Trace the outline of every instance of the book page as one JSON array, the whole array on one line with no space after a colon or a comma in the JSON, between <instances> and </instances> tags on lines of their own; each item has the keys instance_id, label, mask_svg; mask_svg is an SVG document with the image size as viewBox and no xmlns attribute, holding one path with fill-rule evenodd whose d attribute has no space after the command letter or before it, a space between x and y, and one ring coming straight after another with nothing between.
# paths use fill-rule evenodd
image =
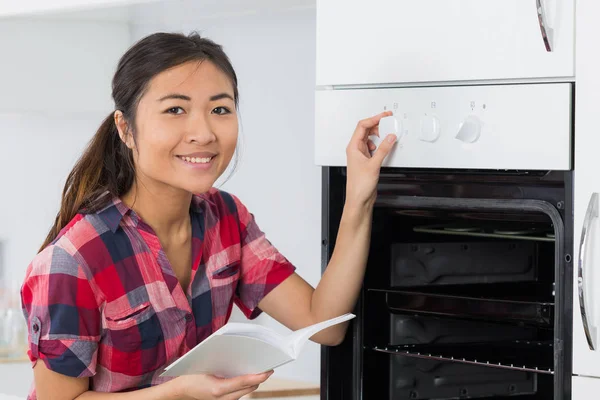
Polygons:
<instances>
[{"instance_id":1,"label":"book page","mask_svg":"<svg viewBox=\"0 0 600 400\"><path fill-rule=\"evenodd\" d=\"M227 335L244 336L254 338L263 341L281 349L283 351L289 352L291 349L288 344L280 334L269 328L264 326L245 323L227 323L220 331L220 335Z\"/></svg>"},{"instance_id":2,"label":"book page","mask_svg":"<svg viewBox=\"0 0 600 400\"><path fill-rule=\"evenodd\" d=\"M222 335L210 336L172 364L168 366L160 376L172 377L193 374L209 374L225 378L235 377L241 375L262 373L289 362L293 361L293 358L278 348L258 339L230 334L231 335Z\"/></svg>"},{"instance_id":3,"label":"book page","mask_svg":"<svg viewBox=\"0 0 600 400\"><path fill-rule=\"evenodd\" d=\"M329 327L346 321L355 318L355 314L348 313L341 316L334 318L300 329L289 335L285 339L285 347L290 347L293 349L292 354L294 358L298 355L305 343L315 334Z\"/></svg>"}]
</instances>

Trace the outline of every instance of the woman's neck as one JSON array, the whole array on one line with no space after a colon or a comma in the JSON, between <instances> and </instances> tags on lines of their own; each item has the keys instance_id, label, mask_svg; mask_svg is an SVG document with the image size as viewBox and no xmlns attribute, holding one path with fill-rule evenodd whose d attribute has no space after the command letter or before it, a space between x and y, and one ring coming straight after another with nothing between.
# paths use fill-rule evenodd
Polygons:
<instances>
[{"instance_id":1,"label":"woman's neck","mask_svg":"<svg viewBox=\"0 0 600 400\"><path fill-rule=\"evenodd\" d=\"M166 244L178 238L184 238L191 233L191 229L189 211L192 198L192 194L182 190L170 188L153 188L149 190L147 186L134 183L131 189L120 198L129 208L133 209L144 222L151 226L160 239Z\"/></svg>"}]
</instances>

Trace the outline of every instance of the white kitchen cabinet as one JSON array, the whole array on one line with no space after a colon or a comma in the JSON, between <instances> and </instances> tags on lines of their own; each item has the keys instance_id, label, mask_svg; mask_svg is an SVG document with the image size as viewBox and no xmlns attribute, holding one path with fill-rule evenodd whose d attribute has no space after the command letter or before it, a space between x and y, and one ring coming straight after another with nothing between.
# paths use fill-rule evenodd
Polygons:
<instances>
[{"instance_id":1,"label":"white kitchen cabinet","mask_svg":"<svg viewBox=\"0 0 600 400\"><path fill-rule=\"evenodd\" d=\"M572 382L572 400L594 400L598 399L598 394L600 391L600 379L588 377L584 377L574 376Z\"/></svg>"},{"instance_id":2,"label":"white kitchen cabinet","mask_svg":"<svg viewBox=\"0 0 600 400\"><path fill-rule=\"evenodd\" d=\"M34 14L50 12L61 12L94 9L99 7L124 6L134 4L150 2L155 0L55 0L51 1L45 0L0 0L0 17L15 16L24 16Z\"/></svg>"},{"instance_id":3,"label":"white kitchen cabinet","mask_svg":"<svg viewBox=\"0 0 600 400\"><path fill-rule=\"evenodd\" d=\"M600 352L598 334L600 303L600 223L597 214L598 199L589 202L594 193L600 193L600 181L597 176L600 169L600 137L597 124L598 106L600 102L600 80L598 76L600 69L600 55L597 50L597 39L600 35L600 29L596 17L600 11L600 1L580 1L577 10L577 58L576 69L577 79L576 83L575 144L574 207L574 269L575 269L573 319L573 374L600 377ZM588 334L587 336L582 317L582 304L584 307ZM579 251L583 233L585 233L584 251ZM583 289L583 305L580 299L580 288ZM579 271L580 267L583 279L579 280Z\"/></svg>"},{"instance_id":4,"label":"white kitchen cabinet","mask_svg":"<svg viewBox=\"0 0 600 400\"><path fill-rule=\"evenodd\" d=\"M574 0L317 0L317 85L367 84L401 82L424 82L501 79L574 77ZM551 51L547 50L540 25L542 20L548 29ZM543 10L543 18L539 18L538 10Z\"/></svg>"}]
</instances>

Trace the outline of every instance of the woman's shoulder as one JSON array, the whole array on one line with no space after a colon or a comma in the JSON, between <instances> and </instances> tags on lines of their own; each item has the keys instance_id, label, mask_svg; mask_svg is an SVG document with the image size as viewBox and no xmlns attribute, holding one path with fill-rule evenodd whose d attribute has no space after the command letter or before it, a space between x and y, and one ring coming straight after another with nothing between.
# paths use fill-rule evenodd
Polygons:
<instances>
[{"instance_id":1,"label":"woman's shoulder","mask_svg":"<svg viewBox=\"0 0 600 400\"><path fill-rule=\"evenodd\" d=\"M81 229L78 221L74 221L74 231L70 231L66 234L61 234L52 242L45 247L34 256L27 268L26 277L30 279L35 277L46 276L48 277L56 273L78 277L83 269L87 270L87 266L85 260L81 258L79 250L70 239L75 231Z\"/></svg>"},{"instance_id":2,"label":"woman's shoulder","mask_svg":"<svg viewBox=\"0 0 600 400\"><path fill-rule=\"evenodd\" d=\"M54 240L38 253L32 261L31 267L43 268L47 268L53 265L62 268L77 268L82 266L86 269L92 268L93 259L104 253L107 243L110 239L106 236L110 233L110 229L100 216L96 213L78 213L70 220L54 239Z\"/></svg>"},{"instance_id":3,"label":"woman's shoulder","mask_svg":"<svg viewBox=\"0 0 600 400\"><path fill-rule=\"evenodd\" d=\"M21 293L24 304L46 307L53 304L47 304L49 293L53 296L52 299L63 298L59 293L68 293L77 294L77 302L89 300L88 306L99 304L104 295L94 281L94 272L90 265L92 258L85 256L83 249L86 245L82 242L78 243L77 239L84 239L85 235L89 235L90 228L85 225L86 219L84 215L77 215L71 222L55 240L46 246L34 256L27 267L24 279L21 288Z\"/></svg>"},{"instance_id":4,"label":"woman's shoulder","mask_svg":"<svg viewBox=\"0 0 600 400\"><path fill-rule=\"evenodd\" d=\"M80 250L84 247L91 245L94 242L102 239L101 237L112 230L98 213L78 213L61 231L52 244L62 247L71 248L74 252Z\"/></svg>"}]
</instances>

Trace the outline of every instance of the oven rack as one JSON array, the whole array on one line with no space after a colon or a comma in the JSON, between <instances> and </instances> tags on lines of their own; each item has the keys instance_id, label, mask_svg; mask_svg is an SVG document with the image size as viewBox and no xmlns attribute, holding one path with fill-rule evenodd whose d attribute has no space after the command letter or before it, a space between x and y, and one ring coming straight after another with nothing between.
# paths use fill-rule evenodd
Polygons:
<instances>
[{"instance_id":1,"label":"oven rack","mask_svg":"<svg viewBox=\"0 0 600 400\"><path fill-rule=\"evenodd\" d=\"M495 284L493 285L480 285L476 288L470 286L463 291L453 287L437 288L435 292L423 288L406 290L395 288L378 289L376 288L367 290L372 293L379 293L385 295L385 301L388 309L393 312L398 312L445 316L464 319L486 320L497 322L523 323L540 327L553 328L555 306L553 302L540 301L535 285L525 286L529 289L520 296L513 294L508 286L503 284ZM466 294L458 296L458 292Z\"/></svg>"},{"instance_id":2,"label":"oven rack","mask_svg":"<svg viewBox=\"0 0 600 400\"><path fill-rule=\"evenodd\" d=\"M476 226L467 225L458 223L460 224L439 224L419 226L414 227L413 232L461 236L484 237L489 238L518 240L522 240L548 242L555 242L554 232L551 232L546 229L532 228L502 228L494 226L488 226L484 225Z\"/></svg>"},{"instance_id":3,"label":"oven rack","mask_svg":"<svg viewBox=\"0 0 600 400\"><path fill-rule=\"evenodd\" d=\"M462 363L490 367L524 371L547 374L554 374L553 365L553 342L514 340L516 341L481 343L441 344L395 345L369 347L365 348L378 352L411 357Z\"/></svg>"}]
</instances>

